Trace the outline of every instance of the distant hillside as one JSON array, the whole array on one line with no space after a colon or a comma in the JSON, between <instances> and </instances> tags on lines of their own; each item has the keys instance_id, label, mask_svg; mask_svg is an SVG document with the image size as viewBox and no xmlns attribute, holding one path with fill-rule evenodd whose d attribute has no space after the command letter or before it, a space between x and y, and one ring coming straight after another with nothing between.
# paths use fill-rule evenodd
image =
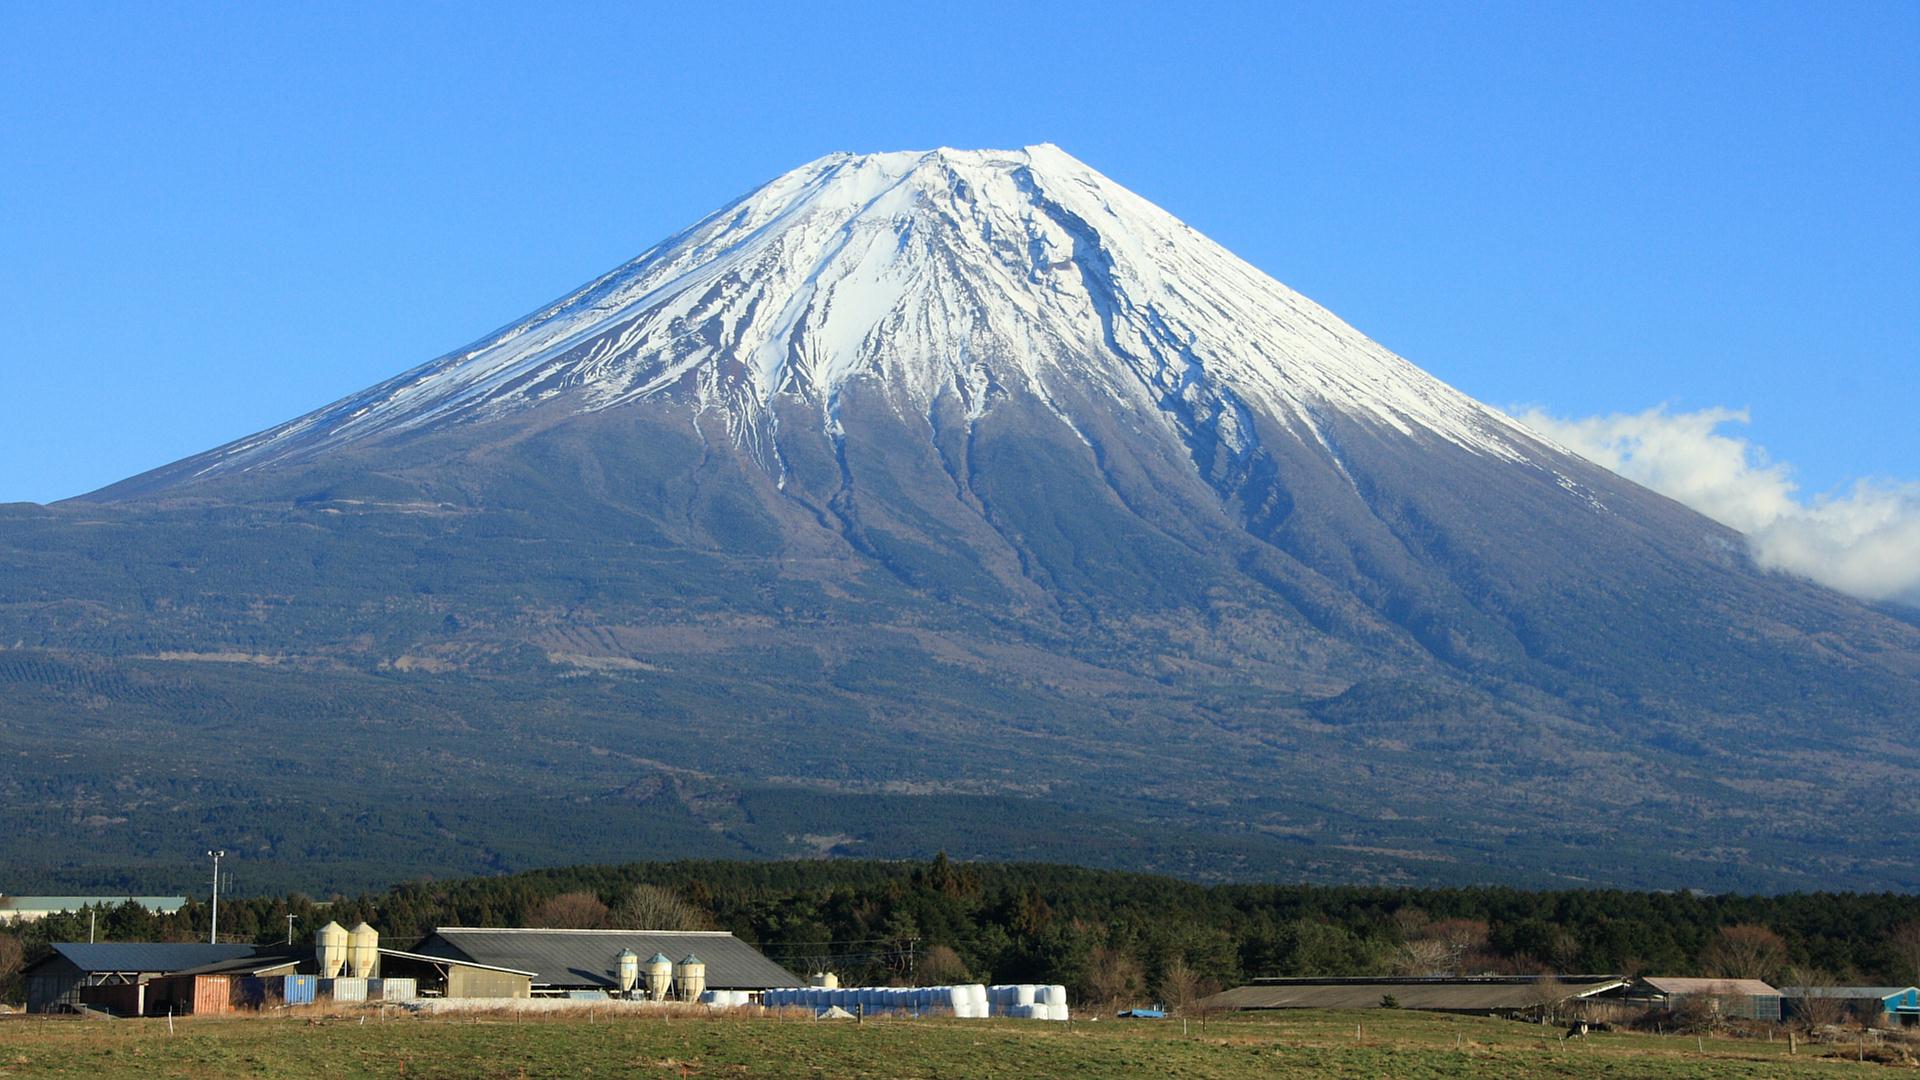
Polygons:
<instances>
[{"instance_id":1,"label":"distant hillside","mask_svg":"<svg viewBox=\"0 0 1920 1080\"><path fill-rule=\"evenodd\" d=\"M440 925L544 925L594 912L618 926L636 885L663 889L673 903L651 896L642 911L678 910L749 940L796 971L833 970L849 981L1065 981L1083 1002L1109 979L1132 980L1144 992L1156 992L1177 958L1200 979L1226 984L1266 975L1418 973L1431 970L1696 973L1750 964L1759 977L1777 977L1793 966L1854 982L1901 985L1914 981L1920 958L1920 897L1824 893L1769 897L1611 891L1534 892L1495 888L1417 889L1293 886L1201 886L1171 878L1038 864L958 863L939 858L931 862L817 861L768 863L690 862L571 867L504 877L411 883L316 908L308 898L247 897L222 902L222 931L267 942L281 938L290 912L304 941L324 921L370 921L391 940L408 941ZM203 902L171 919L136 910L110 913L99 924L112 940L205 936L208 913ZM42 942L86 933L84 916L27 929L29 954Z\"/></svg>"}]
</instances>

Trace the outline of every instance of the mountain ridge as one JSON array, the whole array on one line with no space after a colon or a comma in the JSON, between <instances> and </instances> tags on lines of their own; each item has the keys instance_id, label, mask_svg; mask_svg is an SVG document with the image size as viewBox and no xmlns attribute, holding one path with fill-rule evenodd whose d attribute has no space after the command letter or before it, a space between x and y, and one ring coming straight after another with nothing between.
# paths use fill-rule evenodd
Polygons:
<instances>
[{"instance_id":1,"label":"mountain ridge","mask_svg":"<svg viewBox=\"0 0 1920 1080\"><path fill-rule=\"evenodd\" d=\"M0 854L62 874L156 855L155 807L197 813L192 840L311 861L316 875L372 874L354 836L435 874L604 857L845 854L1076 858L1212 878L1573 883L1716 888L1920 887L1910 789L1920 763L1898 726L1920 708L1920 630L1818 586L1758 569L1735 533L1561 449L1443 384L1060 151L831 156L780 177L609 274L463 349L266 432L50 508L0 508L0 681L17 705L8 737L61 766L47 776L0 779L0 804L27 822Z\"/></svg>"}]
</instances>

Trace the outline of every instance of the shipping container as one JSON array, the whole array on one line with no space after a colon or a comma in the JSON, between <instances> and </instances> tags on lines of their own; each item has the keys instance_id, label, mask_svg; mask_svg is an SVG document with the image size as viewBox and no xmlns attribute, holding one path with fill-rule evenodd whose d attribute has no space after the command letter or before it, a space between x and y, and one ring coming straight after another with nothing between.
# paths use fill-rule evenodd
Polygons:
<instances>
[{"instance_id":1,"label":"shipping container","mask_svg":"<svg viewBox=\"0 0 1920 1080\"><path fill-rule=\"evenodd\" d=\"M316 977L312 975L293 974L281 977L282 985L282 1000L285 1005L304 1005L313 1004L316 999Z\"/></svg>"},{"instance_id":2,"label":"shipping container","mask_svg":"<svg viewBox=\"0 0 1920 1080\"><path fill-rule=\"evenodd\" d=\"M365 1002L368 996L368 980L364 978L341 977L328 980L321 980L319 995L328 998L337 1003Z\"/></svg>"},{"instance_id":3,"label":"shipping container","mask_svg":"<svg viewBox=\"0 0 1920 1080\"><path fill-rule=\"evenodd\" d=\"M234 990L228 977L217 975L179 975L157 978L148 983L147 1011L149 1015L218 1015L231 1012Z\"/></svg>"}]
</instances>

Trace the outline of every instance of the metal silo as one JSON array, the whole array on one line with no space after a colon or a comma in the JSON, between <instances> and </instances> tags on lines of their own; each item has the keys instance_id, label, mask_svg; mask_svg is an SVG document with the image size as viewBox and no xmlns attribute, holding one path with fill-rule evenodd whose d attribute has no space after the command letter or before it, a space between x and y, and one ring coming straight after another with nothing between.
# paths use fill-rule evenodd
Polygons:
<instances>
[{"instance_id":1,"label":"metal silo","mask_svg":"<svg viewBox=\"0 0 1920 1080\"><path fill-rule=\"evenodd\" d=\"M348 946L348 967L353 978L371 978L374 974L377 962L379 937L378 932L363 920L351 931Z\"/></svg>"},{"instance_id":2,"label":"metal silo","mask_svg":"<svg viewBox=\"0 0 1920 1080\"><path fill-rule=\"evenodd\" d=\"M350 934L335 921L330 921L316 932L316 957L321 977L329 979L338 977L347 959Z\"/></svg>"},{"instance_id":3,"label":"metal silo","mask_svg":"<svg viewBox=\"0 0 1920 1080\"><path fill-rule=\"evenodd\" d=\"M696 1001L705 990L706 978L706 965L694 954L690 953L674 967L674 975L677 986L678 996L684 1001Z\"/></svg>"},{"instance_id":4,"label":"metal silo","mask_svg":"<svg viewBox=\"0 0 1920 1080\"><path fill-rule=\"evenodd\" d=\"M624 949L615 957L615 965L618 976L618 983L622 996L630 996L639 979L640 963L638 955L630 949Z\"/></svg>"},{"instance_id":5,"label":"metal silo","mask_svg":"<svg viewBox=\"0 0 1920 1080\"><path fill-rule=\"evenodd\" d=\"M647 994L653 1001L665 1000L669 995L674 973L674 964L664 953L656 952L646 963Z\"/></svg>"}]
</instances>

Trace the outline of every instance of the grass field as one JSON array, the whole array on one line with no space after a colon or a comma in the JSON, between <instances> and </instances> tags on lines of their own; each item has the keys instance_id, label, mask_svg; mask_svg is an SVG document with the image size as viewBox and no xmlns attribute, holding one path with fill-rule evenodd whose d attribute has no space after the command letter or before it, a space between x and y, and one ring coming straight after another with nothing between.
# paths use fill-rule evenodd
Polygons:
<instances>
[{"instance_id":1,"label":"grass field","mask_svg":"<svg viewBox=\"0 0 1920 1080\"><path fill-rule=\"evenodd\" d=\"M1854 1061L1858 1047L1802 1046L1790 1057L1785 1039L1704 1039L1608 1033L1564 1042L1556 1030L1507 1021L1403 1012L1239 1016L1208 1023L1077 1021L1070 1026L1029 1021L901 1020L818 1022L793 1018L553 1018L366 1016L181 1019L170 1035L167 1020L49 1021L14 1019L0 1023L0 1077L295 1077L661 1077L1010 1078L1141 1076L1233 1079L1258 1077L1705 1077L1873 1075L1886 1066Z\"/></svg>"}]
</instances>

